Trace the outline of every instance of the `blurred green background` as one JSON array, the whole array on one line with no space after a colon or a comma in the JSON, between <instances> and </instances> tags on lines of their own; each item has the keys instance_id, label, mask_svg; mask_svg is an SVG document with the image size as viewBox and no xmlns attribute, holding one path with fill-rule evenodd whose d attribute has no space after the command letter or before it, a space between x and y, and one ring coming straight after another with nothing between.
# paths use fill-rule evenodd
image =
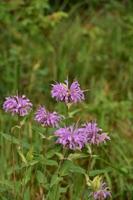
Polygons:
<instances>
[{"instance_id":1,"label":"blurred green background","mask_svg":"<svg viewBox=\"0 0 133 200\"><path fill-rule=\"evenodd\" d=\"M27 95L35 105L42 104L54 107L55 103L51 98L50 93L51 84L55 81L63 81L68 77L70 81L77 79L83 88L89 90L86 93L86 102L79 107L83 111L81 114L84 120L96 119L102 128L110 133L111 141L109 147L100 150L105 162L101 160L97 162L97 168L108 168L108 164L112 167L105 175L112 190L113 195L113 199L128 200L133 200L133 141L133 4L132 0L109 0L111 1L93 0L74 1L66 0L62 1L34 0L6 0L0 2L0 92L1 96L0 101L1 106L6 96L18 93ZM9 128L11 118L0 109L0 127L6 132ZM6 150L3 150L3 138L1 135L2 144L0 147L2 152L0 162L1 166L0 173L3 177L4 161L3 154ZM10 157L7 152L5 156Z\"/></svg>"}]
</instances>

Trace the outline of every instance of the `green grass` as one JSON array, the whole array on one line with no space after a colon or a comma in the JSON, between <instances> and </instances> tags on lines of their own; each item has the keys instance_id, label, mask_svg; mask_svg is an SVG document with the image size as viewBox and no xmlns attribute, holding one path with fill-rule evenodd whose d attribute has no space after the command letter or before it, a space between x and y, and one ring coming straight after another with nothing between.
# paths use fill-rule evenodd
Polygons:
<instances>
[{"instance_id":1,"label":"green grass","mask_svg":"<svg viewBox=\"0 0 133 200\"><path fill-rule=\"evenodd\" d=\"M133 169L133 151L132 147L133 137L133 108L133 86L132 82L133 72L133 60L132 56L133 50L133 11L132 6L128 7L121 3L110 3L100 7L96 8L90 6L87 11L80 7L76 9L76 5L72 6L68 13L60 13L52 14L48 3L40 0L38 2L34 1L26 5L14 0L14 4L8 3L0 3L0 52L0 91L1 97L0 102L1 106L5 96L12 95L18 92L21 94L25 93L32 101L36 107L39 104L44 104L51 109L58 109L62 112L66 112L61 104L57 105L51 98L50 93L51 84L55 81L64 81L68 76L70 81L77 79L84 89L89 89L86 93L86 102L74 108L83 112L76 112L75 119L89 120L96 119L101 127L110 134L111 140L109 144L94 150L94 154L98 155L92 161L90 167L90 176L93 177L100 174L104 175L112 191L113 198L118 200L133 199L133 177L132 173ZM42 193L47 191L53 174L58 160L57 156L53 155L54 163L48 163L48 167L44 169L46 155L40 155L43 140L40 134L44 132L43 128L35 125L32 120L26 122L22 129L22 138L20 143L17 126L11 133L11 128L17 123L17 119L5 113L0 109L0 116L0 200L17 199L21 197L14 197L14 189L18 195L24 190L24 200L35 199L42 199ZM80 200L84 192L85 196L83 199L87 199L88 191L83 183L83 176L77 173L64 178L61 186L62 194L61 199ZM81 160L77 161L81 167L86 169L88 164L88 157L83 161ZM16 181L14 186L13 175L13 165L15 165L16 175ZM15 161L13 161L11 150L14 149ZM25 156L29 163L27 168L23 155ZM24 147L21 153L18 148L21 145ZM53 186L53 194L57 192ZM55 187L59 187L58 184L53 183ZM55 197L49 196L50 200ZM11 138L13 133L15 138ZM59 180L52 180L58 182Z\"/></svg>"}]
</instances>

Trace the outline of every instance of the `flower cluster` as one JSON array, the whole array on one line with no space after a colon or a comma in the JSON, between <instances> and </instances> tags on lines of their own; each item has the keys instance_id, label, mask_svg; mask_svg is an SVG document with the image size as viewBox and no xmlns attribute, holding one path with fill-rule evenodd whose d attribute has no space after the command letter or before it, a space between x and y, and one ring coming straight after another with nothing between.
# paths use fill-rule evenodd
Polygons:
<instances>
[{"instance_id":1,"label":"flower cluster","mask_svg":"<svg viewBox=\"0 0 133 200\"><path fill-rule=\"evenodd\" d=\"M97 145L98 145L105 142L111 138L99 128L96 122L89 122L82 125L80 126L82 127L77 127L77 124L75 125L60 127L59 124L63 118L63 116L62 116L56 112L51 112L47 110L44 106L40 106L37 110L35 114L34 120L40 124L46 127L54 127L59 128L53 133L56 137L56 143L60 144L64 147L73 150L79 149L80 150L85 147L86 144ZM69 86L67 79L64 83L57 83L52 85L51 96L57 100L55 101L58 101L65 102L67 105L80 102L84 100L85 99L83 90L81 90L80 85L77 80L75 81ZM3 109L7 112L11 113L13 115L18 114L16 115L23 116L28 115L32 107L32 104L28 98L27 99L25 95L20 96L16 95L16 96L7 97L3 105ZM92 182L93 193L90 195L94 194L93 195L94 200L102 200L106 199L112 195L108 189L108 188L104 182L102 182L100 177L96 177Z\"/></svg>"},{"instance_id":2,"label":"flower cluster","mask_svg":"<svg viewBox=\"0 0 133 200\"><path fill-rule=\"evenodd\" d=\"M57 130L56 129L55 135L56 135L58 139L57 138L57 143L61 144L65 147L69 148L70 149L82 149L87 142L87 138L83 131L79 128L75 128L74 126L70 126L70 127L61 128Z\"/></svg>"},{"instance_id":3,"label":"flower cluster","mask_svg":"<svg viewBox=\"0 0 133 200\"><path fill-rule=\"evenodd\" d=\"M99 128L95 122L90 122L85 124L79 128L78 129L75 125L63 128L60 128L54 133L57 138L57 143L61 144L65 147L69 148L70 149L82 149L86 144L87 143L94 144L98 144L97 145L106 141L106 140L110 140L110 138L106 133L102 133L102 129ZM65 81L65 83L57 83L52 85L51 95L56 98L57 101L63 101L66 103L76 103L81 101L84 100L84 94L82 90L80 88L78 81L74 81L70 86L70 88L69 89L68 82L69 81ZM28 98L24 95L20 96L17 96L7 97L3 105L4 110L13 114L19 114L17 115L23 116L27 115L32 107L32 104ZM62 120L62 116L60 115L56 112L49 112L45 107L41 106L40 106L36 112L35 115L35 121L46 127L57 127L59 126L59 122Z\"/></svg>"},{"instance_id":4,"label":"flower cluster","mask_svg":"<svg viewBox=\"0 0 133 200\"><path fill-rule=\"evenodd\" d=\"M84 131L87 136L88 140L88 142L91 144L99 144L106 141L106 140L110 140L110 139L109 135L108 137L106 133L102 133L102 129L98 127L97 123L95 122L90 122L86 124L83 126L83 133Z\"/></svg>"},{"instance_id":5,"label":"flower cluster","mask_svg":"<svg viewBox=\"0 0 133 200\"><path fill-rule=\"evenodd\" d=\"M32 107L32 104L28 98L27 99L25 95L21 95L23 96L15 96L7 97L3 105L3 109L7 112L11 113L13 115L18 114L20 116L24 116L28 114Z\"/></svg>"},{"instance_id":6,"label":"flower cluster","mask_svg":"<svg viewBox=\"0 0 133 200\"><path fill-rule=\"evenodd\" d=\"M57 142L68 148L73 149L78 149L76 148L82 149L85 145L86 143L97 144L104 142L110 139L109 136L106 135L106 133L102 133L102 129L98 128L97 124L92 122L91 124L91 122L86 124L81 128L74 128L74 126L67 127L63 128L61 128L55 132L55 134L57 137ZM74 81L70 86L70 89L69 87L67 79L64 83L57 83L52 85L52 89L51 93L52 97L56 99L58 101L63 101L67 104L68 103L76 103L81 101L84 100L84 94L82 90L80 88L78 81Z\"/></svg>"},{"instance_id":7,"label":"flower cluster","mask_svg":"<svg viewBox=\"0 0 133 200\"><path fill-rule=\"evenodd\" d=\"M107 187L105 182L101 182L101 184L98 190L94 192L93 193L94 200L104 200L108 198L109 197L111 197L111 192L110 192L108 187Z\"/></svg>"},{"instance_id":8,"label":"flower cluster","mask_svg":"<svg viewBox=\"0 0 133 200\"><path fill-rule=\"evenodd\" d=\"M67 79L64 83L57 83L52 85L52 89L51 93L52 97L56 99L58 101L63 101L67 104L68 103L77 103L82 101L83 99L84 101L84 94L82 90L81 91L80 86L78 82L79 81L75 81L70 85L70 89L69 87Z\"/></svg>"},{"instance_id":9,"label":"flower cluster","mask_svg":"<svg viewBox=\"0 0 133 200\"><path fill-rule=\"evenodd\" d=\"M105 140L110 140L110 138L106 133L102 133L102 129L98 128L97 124L95 122L91 122L86 124L82 127L80 128L74 128L74 126L67 127L56 130L55 134L57 137L57 143L61 144L65 147L72 149L81 149L88 143L93 144L97 144L97 145L101 143L107 141Z\"/></svg>"},{"instance_id":10,"label":"flower cluster","mask_svg":"<svg viewBox=\"0 0 133 200\"><path fill-rule=\"evenodd\" d=\"M35 121L36 121L42 125L46 126L46 127L48 126L57 127L62 118L57 112L51 112L47 111L45 107L42 106L41 105L35 114Z\"/></svg>"}]
</instances>

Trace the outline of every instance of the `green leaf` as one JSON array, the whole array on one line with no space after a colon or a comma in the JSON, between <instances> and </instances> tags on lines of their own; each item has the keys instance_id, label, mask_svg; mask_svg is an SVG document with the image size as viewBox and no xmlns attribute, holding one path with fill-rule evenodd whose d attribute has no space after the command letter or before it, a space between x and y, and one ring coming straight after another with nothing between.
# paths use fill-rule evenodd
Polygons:
<instances>
[{"instance_id":1,"label":"green leaf","mask_svg":"<svg viewBox=\"0 0 133 200\"><path fill-rule=\"evenodd\" d=\"M69 187L69 185L65 187L60 187L59 189L61 194L62 193L66 193Z\"/></svg>"},{"instance_id":2,"label":"green leaf","mask_svg":"<svg viewBox=\"0 0 133 200\"><path fill-rule=\"evenodd\" d=\"M28 161L32 161L34 156L33 155L33 147L31 147L27 153L26 156L26 158Z\"/></svg>"},{"instance_id":3,"label":"green leaf","mask_svg":"<svg viewBox=\"0 0 133 200\"><path fill-rule=\"evenodd\" d=\"M110 167L107 168L98 170L93 170L89 171L89 176L95 176L101 174L107 173L112 171L112 168Z\"/></svg>"},{"instance_id":4,"label":"green leaf","mask_svg":"<svg viewBox=\"0 0 133 200\"><path fill-rule=\"evenodd\" d=\"M41 171L37 170L36 174L37 180L40 184L48 182L47 181L45 176L44 178L44 175Z\"/></svg>"},{"instance_id":5,"label":"green leaf","mask_svg":"<svg viewBox=\"0 0 133 200\"><path fill-rule=\"evenodd\" d=\"M54 160L47 159L43 162L45 162L45 165L52 166L58 166L58 163Z\"/></svg>"},{"instance_id":6,"label":"green leaf","mask_svg":"<svg viewBox=\"0 0 133 200\"><path fill-rule=\"evenodd\" d=\"M68 159L68 160L72 160L81 158L85 158L88 157L88 154L82 153L71 153L73 154L69 154Z\"/></svg>"},{"instance_id":7,"label":"green leaf","mask_svg":"<svg viewBox=\"0 0 133 200\"><path fill-rule=\"evenodd\" d=\"M64 155L62 153L56 152L55 151L55 155L61 160L65 159L64 158Z\"/></svg>"},{"instance_id":8,"label":"green leaf","mask_svg":"<svg viewBox=\"0 0 133 200\"><path fill-rule=\"evenodd\" d=\"M85 199L83 198L84 184L84 176L80 174L74 174L72 179L74 187L72 189L72 198L70 199L75 200L80 200L82 196L82 199Z\"/></svg>"},{"instance_id":9,"label":"green leaf","mask_svg":"<svg viewBox=\"0 0 133 200\"><path fill-rule=\"evenodd\" d=\"M30 192L29 187L27 188L26 189L24 193L24 200L30 200Z\"/></svg>"},{"instance_id":10,"label":"green leaf","mask_svg":"<svg viewBox=\"0 0 133 200\"><path fill-rule=\"evenodd\" d=\"M73 163L71 162L73 161L67 161L69 160L65 161L60 171L60 175L63 176L69 175L71 173L76 173L85 174L85 170L79 166L78 166Z\"/></svg>"},{"instance_id":11,"label":"green leaf","mask_svg":"<svg viewBox=\"0 0 133 200\"><path fill-rule=\"evenodd\" d=\"M7 188L13 189L13 182L6 180L0 180L0 187L4 186L5 187L9 187Z\"/></svg>"},{"instance_id":12,"label":"green leaf","mask_svg":"<svg viewBox=\"0 0 133 200\"><path fill-rule=\"evenodd\" d=\"M60 198L60 188L58 184L55 185L51 188L50 188L47 196L46 199L51 200L56 200L54 199L59 200Z\"/></svg>"},{"instance_id":13,"label":"green leaf","mask_svg":"<svg viewBox=\"0 0 133 200\"><path fill-rule=\"evenodd\" d=\"M22 185L25 185L31 180L32 176L32 168L30 168L32 167L28 168L25 174L25 175L22 180Z\"/></svg>"},{"instance_id":14,"label":"green leaf","mask_svg":"<svg viewBox=\"0 0 133 200\"><path fill-rule=\"evenodd\" d=\"M58 154L58 153L60 149L55 147L53 148L55 149L52 149L48 151L47 150L46 158L48 158L48 159L53 157L54 155Z\"/></svg>"},{"instance_id":15,"label":"green leaf","mask_svg":"<svg viewBox=\"0 0 133 200\"><path fill-rule=\"evenodd\" d=\"M62 179L63 181L63 178L58 176L57 174L54 174L52 177L50 185L50 188L54 186L55 185L57 185Z\"/></svg>"},{"instance_id":16,"label":"green leaf","mask_svg":"<svg viewBox=\"0 0 133 200\"><path fill-rule=\"evenodd\" d=\"M71 118L77 113L81 111L81 109L77 109L71 112L69 112L69 117Z\"/></svg>"},{"instance_id":17,"label":"green leaf","mask_svg":"<svg viewBox=\"0 0 133 200\"><path fill-rule=\"evenodd\" d=\"M19 149L18 152L19 156L20 155L22 161L27 165L28 164L26 159L23 153L23 151L22 153Z\"/></svg>"},{"instance_id":18,"label":"green leaf","mask_svg":"<svg viewBox=\"0 0 133 200\"><path fill-rule=\"evenodd\" d=\"M36 165L39 161L38 160L35 160L28 162L29 163L25 166L32 166Z\"/></svg>"},{"instance_id":19,"label":"green leaf","mask_svg":"<svg viewBox=\"0 0 133 200\"><path fill-rule=\"evenodd\" d=\"M11 135L1 132L0 131L0 135L6 139L8 141L14 144L17 144L18 146L22 146L21 145L26 148L29 149L30 147L31 146L27 143L22 141L21 142L15 137Z\"/></svg>"}]
</instances>

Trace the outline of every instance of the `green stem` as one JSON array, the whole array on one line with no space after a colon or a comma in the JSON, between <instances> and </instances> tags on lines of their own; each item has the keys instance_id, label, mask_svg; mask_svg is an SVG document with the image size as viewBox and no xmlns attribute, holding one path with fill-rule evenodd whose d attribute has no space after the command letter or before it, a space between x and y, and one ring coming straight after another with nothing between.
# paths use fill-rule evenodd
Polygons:
<instances>
[{"instance_id":1,"label":"green stem","mask_svg":"<svg viewBox=\"0 0 133 200\"><path fill-rule=\"evenodd\" d=\"M43 138L42 149L42 151L45 155L47 151L46 145L47 147L46 142L46 138L48 135L48 128L46 126L45 133L45 138Z\"/></svg>"},{"instance_id":2,"label":"green stem","mask_svg":"<svg viewBox=\"0 0 133 200\"><path fill-rule=\"evenodd\" d=\"M11 136L12 140L11 145L12 159L13 173L13 191L14 189L13 194L15 199L16 197L15 191L16 185L15 187L16 182L16 178L15 167L15 156L14 151L13 138L13 132L12 134L12 138Z\"/></svg>"},{"instance_id":3,"label":"green stem","mask_svg":"<svg viewBox=\"0 0 133 200\"><path fill-rule=\"evenodd\" d=\"M66 152L67 154L67 149L63 149L64 153L63 151L63 159L61 159L58 166L57 170L56 174L57 172L58 177L60 177L60 170L62 165L63 165L65 158ZM57 197L58 187L56 187L55 198L56 200Z\"/></svg>"},{"instance_id":4,"label":"green stem","mask_svg":"<svg viewBox=\"0 0 133 200\"><path fill-rule=\"evenodd\" d=\"M60 160L59 163L58 167L55 173L57 174L60 179L60 171L62 166L65 159L66 153L67 153L67 149L63 149L63 159ZM66 106L67 110L66 114L66 118L69 119L69 114L70 106L72 105L68 104ZM58 190L58 186L59 182L56 186L53 187L56 187L55 191L56 189L54 199L56 200L57 198ZM50 189L47 195L46 200L48 200L49 195L50 193Z\"/></svg>"},{"instance_id":5,"label":"green stem","mask_svg":"<svg viewBox=\"0 0 133 200\"><path fill-rule=\"evenodd\" d=\"M19 142L18 149L22 154L23 156L23 152L22 137L22 130L21 119L19 115L18 118L18 127L19 125L18 136ZM19 196L23 199L24 196L25 186L21 185L20 191L21 191L20 195ZM20 174L21 184L22 182L23 176L24 175ZM18 164L21 165L21 159L22 158L18 159Z\"/></svg>"}]
</instances>

